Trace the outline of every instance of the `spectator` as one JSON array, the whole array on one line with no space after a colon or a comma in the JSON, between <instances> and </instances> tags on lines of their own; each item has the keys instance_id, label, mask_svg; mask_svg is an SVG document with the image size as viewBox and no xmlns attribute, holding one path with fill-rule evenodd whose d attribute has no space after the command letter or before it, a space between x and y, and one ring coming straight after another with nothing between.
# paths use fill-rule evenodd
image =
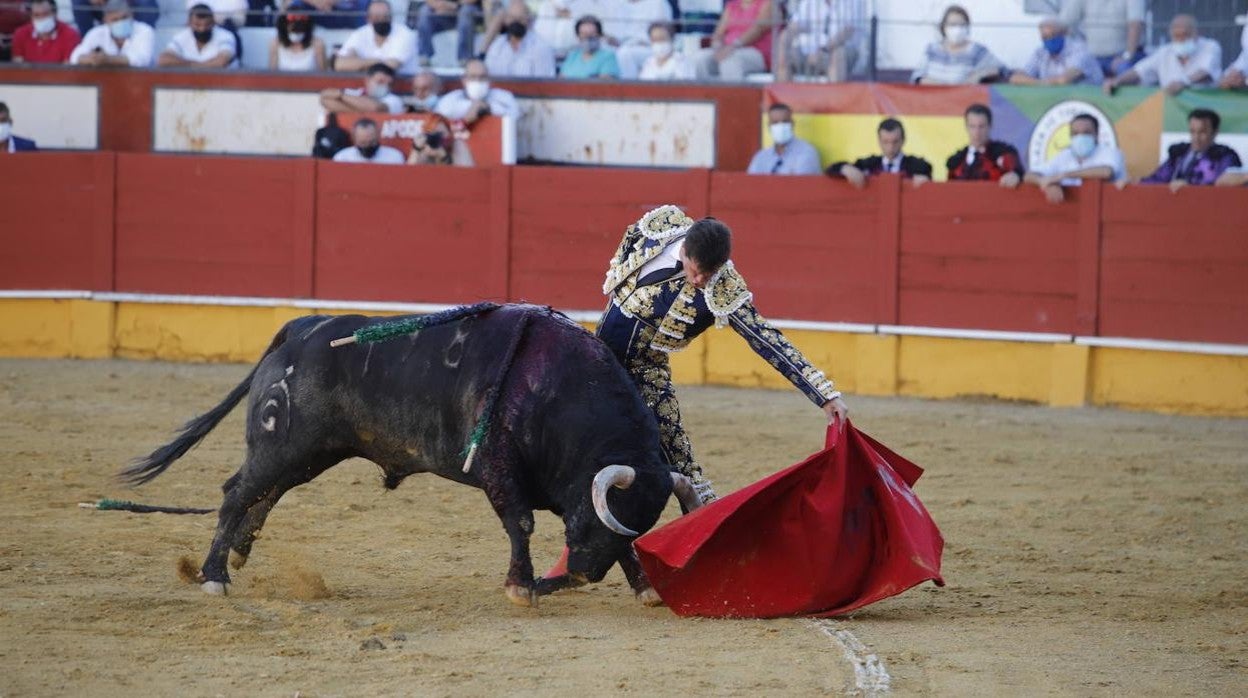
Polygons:
<instances>
[{"instance_id":1,"label":"spectator","mask_svg":"<svg viewBox=\"0 0 1248 698\"><path fill-rule=\"evenodd\" d=\"M331 159L339 152L351 146L351 136L339 126L336 114L331 112L326 115L326 125L316 131L314 135L314 142L312 153L313 158Z\"/></svg>"},{"instance_id":2,"label":"spectator","mask_svg":"<svg viewBox=\"0 0 1248 698\"><path fill-rule=\"evenodd\" d=\"M361 10L366 10L366 0L294 0L285 7L285 13L308 14L316 25L328 29L349 29L362 28L366 21L372 22L367 12L361 18ZM371 0L370 4L380 0Z\"/></svg>"},{"instance_id":3,"label":"spectator","mask_svg":"<svg viewBox=\"0 0 1248 698\"><path fill-rule=\"evenodd\" d=\"M916 187L931 180L932 174L932 167L924 158L903 154L903 148L905 141L905 133L903 124L895 118L887 118L880 123L876 133L882 155L875 155L860 159L851 164L844 162L833 163L825 172L828 176L845 178L858 189L865 187L867 178L883 173L899 173L904 178L911 179Z\"/></svg>"},{"instance_id":4,"label":"spectator","mask_svg":"<svg viewBox=\"0 0 1248 698\"><path fill-rule=\"evenodd\" d=\"M23 151L38 151L35 141L12 135L12 121L8 106L5 102L0 102L0 155L8 154Z\"/></svg>"},{"instance_id":5,"label":"spectator","mask_svg":"<svg viewBox=\"0 0 1248 698\"><path fill-rule=\"evenodd\" d=\"M148 68L153 64L155 32L149 25L134 20L133 13L127 0L110 0L103 8L103 23L91 29L70 57L70 63L77 65Z\"/></svg>"},{"instance_id":6,"label":"spectator","mask_svg":"<svg viewBox=\"0 0 1248 698\"><path fill-rule=\"evenodd\" d=\"M912 83L928 85L973 84L997 79L1004 69L1003 64L983 45L970 41L970 22L968 12L960 6L951 5L944 12L939 28L943 40L929 44L919 66L912 76Z\"/></svg>"},{"instance_id":7,"label":"spectator","mask_svg":"<svg viewBox=\"0 0 1248 698\"><path fill-rule=\"evenodd\" d=\"M80 34L84 36L98 23L103 20L103 9L108 0L73 0L72 5L75 24ZM149 27L154 27L159 19L161 11L157 0L131 0L130 4L136 22L146 23Z\"/></svg>"},{"instance_id":8,"label":"spectator","mask_svg":"<svg viewBox=\"0 0 1248 698\"><path fill-rule=\"evenodd\" d=\"M1067 27L1078 32L1085 40L1089 51L1097 60L1104 74L1110 77L1122 73L1144 57L1143 42L1146 12L1146 0L1062 0L1060 18Z\"/></svg>"},{"instance_id":9,"label":"spectator","mask_svg":"<svg viewBox=\"0 0 1248 698\"><path fill-rule=\"evenodd\" d=\"M441 90L441 79L429 69L423 69L412 78L413 94L403 100L409 109L416 112L433 112L436 108Z\"/></svg>"},{"instance_id":10,"label":"spectator","mask_svg":"<svg viewBox=\"0 0 1248 698\"><path fill-rule=\"evenodd\" d=\"M237 44L234 34L223 28L216 26L213 12L209 6L201 3L193 6L189 13L188 27L174 35L169 44L157 57L157 67L224 68L237 68Z\"/></svg>"},{"instance_id":11,"label":"spectator","mask_svg":"<svg viewBox=\"0 0 1248 698\"><path fill-rule=\"evenodd\" d=\"M209 6L214 14L214 19L217 25L228 29L234 32L240 27L245 25L249 8L247 0L187 0L186 6L188 10L196 4L205 4Z\"/></svg>"},{"instance_id":12,"label":"spectator","mask_svg":"<svg viewBox=\"0 0 1248 698\"><path fill-rule=\"evenodd\" d=\"M1125 179L1125 164L1123 154L1119 149L1108 144L1099 142L1099 122L1092 114L1080 113L1070 121L1070 145L1046 163L1034 165L1023 181L1038 186L1051 203L1060 203L1065 200L1063 186L1079 186L1085 178L1118 181Z\"/></svg>"},{"instance_id":13,"label":"spectator","mask_svg":"<svg viewBox=\"0 0 1248 698\"><path fill-rule=\"evenodd\" d=\"M463 78L463 87L448 93L438 101L436 112L451 120L461 120L470 124L487 115L518 117L520 112L515 99L511 92L490 86L487 67L484 62L474 59L467 64Z\"/></svg>"},{"instance_id":14,"label":"spectator","mask_svg":"<svg viewBox=\"0 0 1248 698\"><path fill-rule=\"evenodd\" d=\"M323 108L332 113L351 112L362 112L399 114L405 111L403 101L391 91L395 75L394 70L384 63L377 63L369 67L363 82L363 87L342 89L331 88L321 91L320 102Z\"/></svg>"},{"instance_id":15,"label":"spectator","mask_svg":"<svg viewBox=\"0 0 1248 698\"><path fill-rule=\"evenodd\" d=\"M397 72L411 74L416 70L416 35L403 24L393 24L390 4L385 0L371 0L367 7L367 24L353 31L336 54L334 69L340 71L361 71L378 62L385 63Z\"/></svg>"},{"instance_id":16,"label":"spectator","mask_svg":"<svg viewBox=\"0 0 1248 698\"><path fill-rule=\"evenodd\" d=\"M407 165L451 165L453 159L451 154L456 140L444 121L438 120L434 126L413 138L411 151L406 160Z\"/></svg>"},{"instance_id":17,"label":"spectator","mask_svg":"<svg viewBox=\"0 0 1248 698\"><path fill-rule=\"evenodd\" d=\"M502 12L504 33L493 40L486 53L485 62L490 74L505 77L555 77L556 71L554 51L537 34L529 32L531 17L527 5L521 0L513 0Z\"/></svg>"},{"instance_id":18,"label":"spectator","mask_svg":"<svg viewBox=\"0 0 1248 698\"><path fill-rule=\"evenodd\" d=\"M433 40L434 34L454 27L457 32L457 55L460 66L464 64L475 55L474 46L477 19L482 16L481 0L426 0L419 10L417 17L418 53L420 65L429 66L434 53Z\"/></svg>"},{"instance_id":19,"label":"spectator","mask_svg":"<svg viewBox=\"0 0 1248 698\"><path fill-rule=\"evenodd\" d=\"M1215 186L1228 187L1244 186L1248 185L1248 171L1241 168L1229 168L1215 182Z\"/></svg>"},{"instance_id":20,"label":"spectator","mask_svg":"<svg viewBox=\"0 0 1248 698\"><path fill-rule=\"evenodd\" d=\"M532 26L532 31L551 47L557 57L562 58L578 44L574 23L573 6L578 0L542 0L536 11L536 18ZM500 32L503 21L501 15L495 21L497 28L491 27L486 37L491 43Z\"/></svg>"},{"instance_id":21,"label":"spectator","mask_svg":"<svg viewBox=\"0 0 1248 698\"><path fill-rule=\"evenodd\" d=\"M603 47L602 24L597 18L591 15L587 15L577 20L576 31L579 41L578 47L569 53L563 62L560 73L561 77L572 79L619 79L620 72L615 53L607 48Z\"/></svg>"},{"instance_id":22,"label":"spectator","mask_svg":"<svg viewBox=\"0 0 1248 698\"><path fill-rule=\"evenodd\" d=\"M651 54L648 28L655 22L670 22L673 18L673 5L666 0L629 0L612 4L609 12L603 19L603 39L614 50L622 79L637 79L642 65Z\"/></svg>"},{"instance_id":23,"label":"spectator","mask_svg":"<svg viewBox=\"0 0 1248 698\"><path fill-rule=\"evenodd\" d=\"M326 67L326 49L323 41L314 35L314 25L309 16L298 14L283 14L278 16L275 24L276 36L270 43L268 65L269 69L287 72L299 72L324 71Z\"/></svg>"},{"instance_id":24,"label":"spectator","mask_svg":"<svg viewBox=\"0 0 1248 698\"><path fill-rule=\"evenodd\" d=\"M60 64L68 61L74 49L80 43L80 34L71 26L58 20L55 0L33 0L30 5L30 22L18 28L13 35L11 49L11 60L16 63L49 63Z\"/></svg>"},{"instance_id":25,"label":"spectator","mask_svg":"<svg viewBox=\"0 0 1248 698\"><path fill-rule=\"evenodd\" d=\"M694 67L683 54L675 52L674 47L672 25L665 23L656 23L651 25L649 32L651 56L645 60L638 77L642 80L668 81L673 80L692 80L697 76Z\"/></svg>"},{"instance_id":26,"label":"spectator","mask_svg":"<svg viewBox=\"0 0 1248 698\"><path fill-rule=\"evenodd\" d=\"M1010 78L1010 83L1026 85L1066 85L1075 83L1097 85L1103 83L1104 75L1099 63L1088 51L1082 40L1068 36L1067 27L1058 18L1050 17L1040 21L1040 32L1042 43L1021 71L1015 71Z\"/></svg>"},{"instance_id":27,"label":"spectator","mask_svg":"<svg viewBox=\"0 0 1248 698\"><path fill-rule=\"evenodd\" d=\"M1153 173L1142 179L1141 183L1169 184L1172 192L1188 185L1212 186L1227 169L1242 167L1242 162L1234 150L1215 142L1221 122L1220 116L1215 111L1199 108L1190 112L1188 119L1190 142L1171 145L1166 161Z\"/></svg>"},{"instance_id":28,"label":"spectator","mask_svg":"<svg viewBox=\"0 0 1248 698\"><path fill-rule=\"evenodd\" d=\"M10 60L11 39L16 30L29 22L30 18L26 0L0 0L0 63Z\"/></svg>"},{"instance_id":29,"label":"spectator","mask_svg":"<svg viewBox=\"0 0 1248 698\"><path fill-rule=\"evenodd\" d=\"M377 123L373 120L368 118L361 118L355 124L352 130L352 138L355 146L342 149L333 156L333 162L360 163L394 165L401 165L405 163L405 159L401 152L394 148L380 144L380 135Z\"/></svg>"},{"instance_id":30,"label":"spectator","mask_svg":"<svg viewBox=\"0 0 1248 698\"><path fill-rule=\"evenodd\" d=\"M748 174L779 175L808 175L817 174L821 171L819 154L813 145L794 136L794 131L791 108L781 103L775 103L768 110L769 129L774 147L761 149L753 157L747 169Z\"/></svg>"},{"instance_id":31,"label":"spectator","mask_svg":"<svg viewBox=\"0 0 1248 698\"><path fill-rule=\"evenodd\" d=\"M766 71L772 52L771 24L773 13L771 0L726 0L723 12L712 35L712 47L699 52L695 59L695 64L699 78L706 79L716 77L726 81L743 81L748 74Z\"/></svg>"},{"instance_id":32,"label":"spectator","mask_svg":"<svg viewBox=\"0 0 1248 698\"><path fill-rule=\"evenodd\" d=\"M831 82L844 82L860 57L865 11L862 0L797 0L782 36L782 46L776 71L777 81L789 81L795 70L799 75L824 76Z\"/></svg>"},{"instance_id":33,"label":"spectator","mask_svg":"<svg viewBox=\"0 0 1248 698\"><path fill-rule=\"evenodd\" d=\"M1164 45L1130 69L1114 78L1107 79L1104 84L1106 93L1111 95L1118 86L1131 84L1160 85L1168 95L1176 95L1189 86L1199 84L1217 84L1221 71L1221 47L1217 41L1199 36L1197 22L1192 15L1181 14L1174 17L1169 28L1171 42Z\"/></svg>"},{"instance_id":34,"label":"spectator","mask_svg":"<svg viewBox=\"0 0 1248 698\"><path fill-rule=\"evenodd\" d=\"M1226 69L1219 86L1226 89L1245 88L1248 74L1248 24L1241 34L1241 46L1242 50L1238 58Z\"/></svg>"},{"instance_id":35,"label":"spectator","mask_svg":"<svg viewBox=\"0 0 1248 698\"><path fill-rule=\"evenodd\" d=\"M964 118L970 144L953 155L947 160L948 180L981 181L997 181L1003 188L1016 188L1021 181L1023 170L1017 149L1007 143L991 140L992 112L986 105L973 104L965 111Z\"/></svg>"}]
</instances>

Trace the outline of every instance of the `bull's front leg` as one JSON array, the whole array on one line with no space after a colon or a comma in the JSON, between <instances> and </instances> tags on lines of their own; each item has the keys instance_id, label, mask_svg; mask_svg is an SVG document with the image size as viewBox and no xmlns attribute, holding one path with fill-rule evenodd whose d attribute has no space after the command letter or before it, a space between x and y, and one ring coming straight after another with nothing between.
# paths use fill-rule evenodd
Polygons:
<instances>
[{"instance_id":1,"label":"bull's front leg","mask_svg":"<svg viewBox=\"0 0 1248 698\"><path fill-rule=\"evenodd\" d=\"M653 607L663 605L662 600L654 589L646 576L635 551L630 544L625 554L620 557L618 561L637 599L647 606Z\"/></svg>"}]
</instances>

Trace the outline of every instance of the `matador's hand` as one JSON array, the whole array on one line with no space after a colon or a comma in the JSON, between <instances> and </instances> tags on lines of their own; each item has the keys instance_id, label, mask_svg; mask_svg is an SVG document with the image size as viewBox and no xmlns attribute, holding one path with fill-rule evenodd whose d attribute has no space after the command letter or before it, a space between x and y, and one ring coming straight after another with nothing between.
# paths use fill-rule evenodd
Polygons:
<instances>
[{"instance_id":1,"label":"matador's hand","mask_svg":"<svg viewBox=\"0 0 1248 698\"><path fill-rule=\"evenodd\" d=\"M846 404L842 398L838 396L832 400L824 404L822 408L827 416L828 424L833 426L839 431L843 431L846 426L849 410Z\"/></svg>"}]
</instances>

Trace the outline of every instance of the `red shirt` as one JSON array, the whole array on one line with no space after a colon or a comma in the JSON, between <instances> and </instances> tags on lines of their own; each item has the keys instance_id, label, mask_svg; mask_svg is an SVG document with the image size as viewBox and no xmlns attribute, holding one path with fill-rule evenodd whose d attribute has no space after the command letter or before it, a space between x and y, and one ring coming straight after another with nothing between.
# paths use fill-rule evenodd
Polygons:
<instances>
[{"instance_id":1,"label":"red shirt","mask_svg":"<svg viewBox=\"0 0 1248 698\"><path fill-rule=\"evenodd\" d=\"M28 23L18 28L13 35L12 46L12 58L20 58L29 63L65 63L74 49L80 42L80 34L71 26L58 20L50 37L35 37L33 23Z\"/></svg>"}]
</instances>

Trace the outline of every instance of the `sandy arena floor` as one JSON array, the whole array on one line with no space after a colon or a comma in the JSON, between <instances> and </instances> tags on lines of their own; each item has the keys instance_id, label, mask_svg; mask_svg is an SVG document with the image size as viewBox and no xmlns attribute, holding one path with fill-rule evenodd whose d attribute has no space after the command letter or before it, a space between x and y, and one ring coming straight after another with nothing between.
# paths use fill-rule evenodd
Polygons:
<instances>
[{"instance_id":1,"label":"sandy arena floor","mask_svg":"<svg viewBox=\"0 0 1248 698\"><path fill-rule=\"evenodd\" d=\"M168 440L175 426L219 401L247 370L237 365L4 360L0 368L0 695L594 695L605 691L640 694L808 695L852 690L855 676L838 646L818 628L801 620L729 621L685 620L636 604L617 570L601 585L546 598L538 611L511 607L500 591L508 557L505 534L480 492L429 476L413 477L392 493L382 490L376 467L362 461L347 462L282 499L227 598L209 597L178 579L174 564L184 554L201 561L216 518L81 511L76 502L112 496L162 504L211 507L243 455L241 409L164 476L138 491L124 490L111 479L122 464ZM946 534L945 589L926 585L837 621L882 658L897 695L1226 695L1244 692L1248 678L1248 421L1186 418L1089 409L1055 410L1014 404L851 398L856 424L928 469L916 490ZM821 445L821 414L795 392L686 388L680 392L691 433L720 491L730 491L807 455ZM541 514L534 543L536 567L543 568L558 554L561 529L554 516Z\"/></svg>"}]
</instances>

